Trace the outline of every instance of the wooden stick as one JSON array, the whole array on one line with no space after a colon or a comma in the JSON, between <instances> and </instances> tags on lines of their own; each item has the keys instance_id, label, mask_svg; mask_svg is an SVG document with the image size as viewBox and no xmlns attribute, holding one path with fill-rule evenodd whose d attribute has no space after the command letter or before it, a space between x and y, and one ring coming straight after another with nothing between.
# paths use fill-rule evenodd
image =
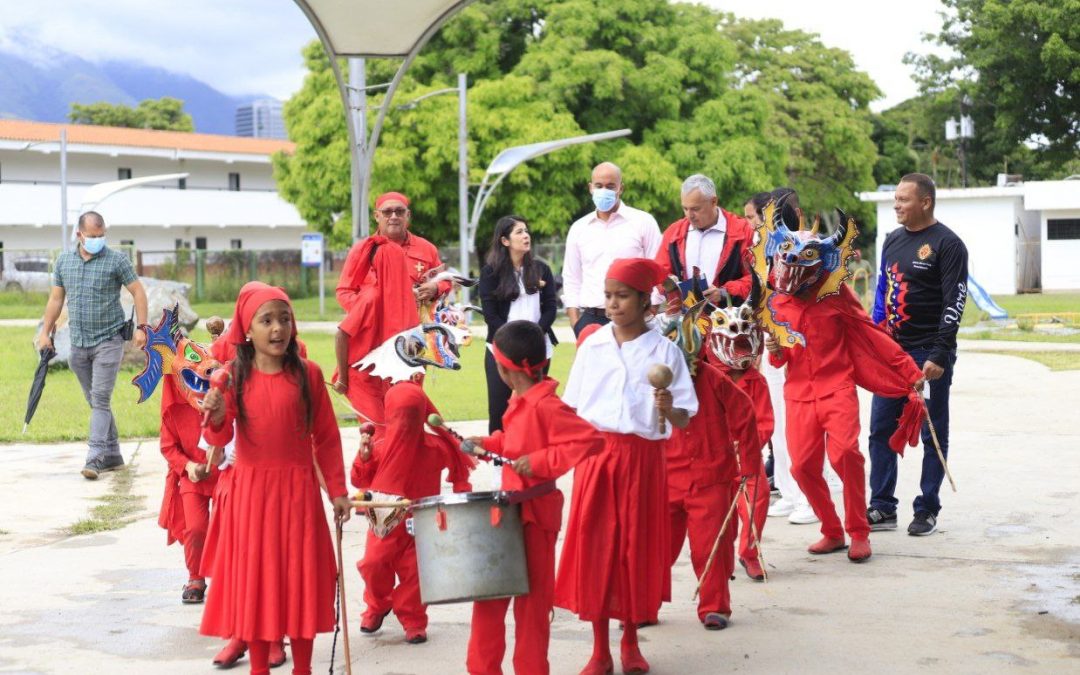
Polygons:
<instances>
[{"instance_id":1,"label":"wooden stick","mask_svg":"<svg viewBox=\"0 0 1080 675\"><path fill-rule=\"evenodd\" d=\"M760 480L755 480L755 489L754 500L751 501L745 489L745 482L740 489L747 507L749 521L749 525L754 547L756 549L758 561L763 573L764 581L768 581L768 575L764 558L760 543L760 539L754 519L756 503L756 497Z\"/></svg>"},{"instance_id":2,"label":"wooden stick","mask_svg":"<svg viewBox=\"0 0 1080 675\"><path fill-rule=\"evenodd\" d=\"M935 427L930 416L928 407L926 407L926 419L937 454L952 488L953 492L957 492L956 484L952 476L937 436ZM916 388L915 390L921 398L922 393Z\"/></svg>"},{"instance_id":3,"label":"wooden stick","mask_svg":"<svg viewBox=\"0 0 1080 675\"><path fill-rule=\"evenodd\" d=\"M412 504L411 500L403 499L398 501L382 501L360 500L352 500L351 504L355 508L408 508Z\"/></svg>"},{"instance_id":4,"label":"wooden stick","mask_svg":"<svg viewBox=\"0 0 1080 675\"><path fill-rule=\"evenodd\" d=\"M347 602L345 586L345 574L343 566L342 542L343 536L343 524L340 520L336 520L336 547L338 567L338 581L339 603L342 624L345 671L347 675L352 675L351 662L350 643L347 614Z\"/></svg>"},{"instance_id":5,"label":"wooden stick","mask_svg":"<svg viewBox=\"0 0 1080 675\"><path fill-rule=\"evenodd\" d=\"M700 577L692 599L696 600L699 594L704 581L707 575L711 569L719 549L722 538L727 528L738 501L738 491L729 508L721 529L716 538L705 567ZM740 484L739 490L743 489L747 479L743 478Z\"/></svg>"}]
</instances>

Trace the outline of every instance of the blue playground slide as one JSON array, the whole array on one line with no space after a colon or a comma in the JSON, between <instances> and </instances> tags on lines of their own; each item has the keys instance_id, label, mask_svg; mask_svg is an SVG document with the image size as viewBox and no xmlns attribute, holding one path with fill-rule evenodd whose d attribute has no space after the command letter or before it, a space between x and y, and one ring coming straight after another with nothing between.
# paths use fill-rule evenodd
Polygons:
<instances>
[{"instance_id":1,"label":"blue playground slide","mask_svg":"<svg viewBox=\"0 0 1080 675\"><path fill-rule=\"evenodd\" d=\"M1007 318L1007 312L993 301L990 295L969 275L968 278L968 293L970 298L974 300L979 308L988 313L992 320L1003 320Z\"/></svg>"}]
</instances>

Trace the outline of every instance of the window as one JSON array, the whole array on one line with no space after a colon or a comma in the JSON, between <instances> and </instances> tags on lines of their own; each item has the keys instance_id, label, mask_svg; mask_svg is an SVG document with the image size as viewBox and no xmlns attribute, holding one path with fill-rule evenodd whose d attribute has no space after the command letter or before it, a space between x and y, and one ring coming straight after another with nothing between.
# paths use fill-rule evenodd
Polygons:
<instances>
[{"instance_id":1,"label":"window","mask_svg":"<svg viewBox=\"0 0 1080 675\"><path fill-rule=\"evenodd\" d=\"M175 239L175 244L174 248L177 249L190 248L190 244L185 244L184 240L180 239Z\"/></svg>"},{"instance_id":2,"label":"window","mask_svg":"<svg viewBox=\"0 0 1080 675\"><path fill-rule=\"evenodd\" d=\"M1068 219L1048 219L1047 224L1047 240L1076 240L1080 239L1080 218L1072 218Z\"/></svg>"},{"instance_id":3,"label":"window","mask_svg":"<svg viewBox=\"0 0 1080 675\"><path fill-rule=\"evenodd\" d=\"M230 248L236 250L242 249L242 243L241 239L230 239Z\"/></svg>"},{"instance_id":4,"label":"window","mask_svg":"<svg viewBox=\"0 0 1080 675\"><path fill-rule=\"evenodd\" d=\"M134 240L127 239L125 240L121 240L120 242L120 246L123 247L127 246L128 247L134 247L135 243L134 244Z\"/></svg>"},{"instance_id":5,"label":"window","mask_svg":"<svg viewBox=\"0 0 1080 675\"><path fill-rule=\"evenodd\" d=\"M16 271L23 272L32 272L47 273L49 270L49 261L45 258L23 258L15 261L14 266Z\"/></svg>"},{"instance_id":6,"label":"window","mask_svg":"<svg viewBox=\"0 0 1080 675\"><path fill-rule=\"evenodd\" d=\"M187 185L186 184L186 178L179 178L178 181L178 189L181 190L186 190Z\"/></svg>"},{"instance_id":7,"label":"window","mask_svg":"<svg viewBox=\"0 0 1080 675\"><path fill-rule=\"evenodd\" d=\"M228 189L231 191L240 191L240 174L238 173L232 172L228 174Z\"/></svg>"},{"instance_id":8,"label":"window","mask_svg":"<svg viewBox=\"0 0 1080 675\"><path fill-rule=\"evenodd\" d=\"M132 170L129 168L118 168L118 179L123 180L132 179Z\"/></svg>"},{"instance_id":9,"label":"window","mask_svg":"<svg viewBox=\"0 0 1080 675\"><path fill-rule=\"evenodd\" d=\"M207 241L206 237L195 237L195 248L198 250L207 250Z\"/></svg>"}]
</instances>

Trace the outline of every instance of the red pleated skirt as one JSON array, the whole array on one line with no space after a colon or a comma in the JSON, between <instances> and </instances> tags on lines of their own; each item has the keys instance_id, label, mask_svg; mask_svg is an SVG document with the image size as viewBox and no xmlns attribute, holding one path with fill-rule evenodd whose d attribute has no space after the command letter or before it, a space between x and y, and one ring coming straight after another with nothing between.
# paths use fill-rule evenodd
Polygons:
<instances>
[{"instance_id":1,"label":"red pleated skirt","mask_svg":"<svg viewBox=\"0 0 1080 675\"><path fill-rule=\"evenodd\" d=\"M310 640L318 633L332 631L335 623L336 559L313 465L256 466L237 464L219 492L219 500L210 523L203 556L202 572L211 578L200 632L205 635L246 640L276 640L286 636Z\"/></svg>"},{"instance_id":2,"label":"red pleated skirt","mask_svg":"<svg viewBox=\"0 0 1080 675\"><path fill-rule=\"evenodd\" d=\"M555 605L570 610L587 622L609 618L636 623L656 620L665 590L670 589L670 568L668 554L669 527L663 442L647 440L635 435L604 433L605 445L601 452L578 466L575 472L570 514L555 587Z\"/></svg>"}]
</instances>

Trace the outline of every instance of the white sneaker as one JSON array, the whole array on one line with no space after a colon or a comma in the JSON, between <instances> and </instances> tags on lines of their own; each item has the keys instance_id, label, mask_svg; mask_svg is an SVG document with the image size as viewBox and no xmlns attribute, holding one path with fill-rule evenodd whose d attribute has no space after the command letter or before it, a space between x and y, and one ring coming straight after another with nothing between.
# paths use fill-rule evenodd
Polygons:
<instances>
[{"instance_id":1,"label":"white sneaker","mask_svg":"<svg viewBox=\"0 0 1080 675\"><path fill-rule=\"evenodd\" d=\"M782 497L769 506L767 517L783 517L788 516L795 510L795 506L793 502Z\"/></svg>"},{"instance_id":2,"label":"white sneaker","mask_svg":"<svg viewBox=\"0 0 1080 675\"><path fill-rule=\"evenodd\" d=\"M820 521L813 511L809 504L801 504L792 511L787 520L793 524L812 524Z\"/></svg>"}]
</instances>

